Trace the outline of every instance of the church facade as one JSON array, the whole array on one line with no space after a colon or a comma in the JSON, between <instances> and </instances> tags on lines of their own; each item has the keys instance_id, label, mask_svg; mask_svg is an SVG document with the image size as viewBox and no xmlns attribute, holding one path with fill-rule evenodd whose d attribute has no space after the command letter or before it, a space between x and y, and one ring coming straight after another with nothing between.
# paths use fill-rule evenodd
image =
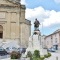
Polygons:
<instances>
[{"instance_id":1,"label":"church facade","mask_svg":"<svg viewBox=\"0 0 60 60\"><path fill-rule=\"evenodd\" d=\"M18 2L20 2L20 0L0 0L0 41L2 38L3 41L12 40L19 41L19 43L21 47L26 48L28 44L28 40L31 32L31 22L29 20L25 19L25 9L26 9L25 5L20 5L22 4Z\"/></svg>"}]
</instances>

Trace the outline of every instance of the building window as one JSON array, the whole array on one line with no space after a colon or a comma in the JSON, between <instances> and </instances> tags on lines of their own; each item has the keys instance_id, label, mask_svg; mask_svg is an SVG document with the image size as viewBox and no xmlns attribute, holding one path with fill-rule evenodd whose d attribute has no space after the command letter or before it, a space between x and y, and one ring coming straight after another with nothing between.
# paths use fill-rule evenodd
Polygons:
<instances>
[{"instance_id":1,"label":"building window","mask_svg":"<svg viewBox=\"0 0 60 60\"><path fill-rule=\"evenodd\" d=\"M53 39L52 35L51 38L52 39Z\"/></svg>"},{"instance_id":2,"label":"building window","mask_svg":"<svg viewBox=\"0 0 60 60\"><path fill-rule=\"evenodd\" d=\"M54 40L51 40L51 44L53 41Z\"/></svg>"},{"instance_id":3,"label":"building window","mask_svg":"<svg viewBox=\"0 0 60 60\"><path fill-rule=\"evenodd\" d=\"M0 37L2 40L3 36L3 26L0 25Z\"/></svg>"},{"instance_id":4,"label":"building window","mask_svg":"<svg viewBox=\"0 0 60 60\"><path fill-rule=\"evenodd\" d=\"M57 37L55 40L55 43L57 43Z\"/></svg>"},{"instance_id":5,"label":"building window","mask_svg":"<svg viewBox=\"0 0 60 60\"><path fill-rule=\"evenodd\" d=\"M60 32L59 35L60 37Z\"/></svg>"},{"instance_id":6,"label":"building window","mask_svg":"<svg viewBox=\"0 0 60 60\"><path fill-rule=\"evenodd\" d=\"M47 40L47 45L49 45L49 42Z\"/></svg>"},{"instance_id":7,"label":"building window","mask_svg":"<svg viewBox=\"0 0 60 60\"><path fill-rule=\"evenodd\" d=\"M55 36L56 38L56 33Z\"/></svg>"}]
</instances>

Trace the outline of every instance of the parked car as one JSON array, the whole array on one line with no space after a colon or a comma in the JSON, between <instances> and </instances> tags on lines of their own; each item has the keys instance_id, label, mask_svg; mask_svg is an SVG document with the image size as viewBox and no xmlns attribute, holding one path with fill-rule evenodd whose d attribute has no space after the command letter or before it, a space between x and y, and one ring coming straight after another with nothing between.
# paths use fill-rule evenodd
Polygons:
<instances>
[{"instance_id":1,"label":"parked car","mask_svg":"<svg viewBox=\"0 0 60 60\"><path fill-rule=\"evenodd\" d=\"M5 50L9 53L11 53L13 51L19 52L19 49L15 47L7 47Z\"/></svg>"},{"instance_id":2,"label":"parked car","mask_svg":"<svg viewBox=\"0 0 60 60\"><path fill-rule=\"evenodd\" d=\"M26 52L26 48L19 48L20 53L25 53Z\"/></svg>"},{"instance_id":3,"label":"parked car","mask_svg":"<svg viewBox=\"0 0 60 60\"><path fill-rule=\"evenodd\" d=\"M47 48L47 51L51 52L55 52L57 51L53 48L49 48L48 50Z\"/></svg>"},{"instance_id":4,"label":"parked car","mask_svg":"<svg viewBox=\"0 0 60 60\"><path fill-rule=\"evenodd\" d=\"M7 55L8 54L6 50L2 47L0 47L0 56L5 55Z\"/></svg>"},{"instance_id":5,"label":"parked car","mask_svg":"<svg viewBox=\"0 0 60 60\"><path fill-rule=\"evenodd\" d=\"M22 48L22 53L25 53L26 52L26 48Z\"/></svg>"}]
</instances>

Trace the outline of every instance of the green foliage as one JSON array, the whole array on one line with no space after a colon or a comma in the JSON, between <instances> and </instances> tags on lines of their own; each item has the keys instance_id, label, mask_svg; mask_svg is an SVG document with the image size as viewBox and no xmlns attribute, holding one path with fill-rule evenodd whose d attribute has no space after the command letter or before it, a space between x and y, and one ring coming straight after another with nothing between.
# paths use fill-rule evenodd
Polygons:
<instances>
[{"instance_id":1,"label":"green foliage","mask_svg":"<svg viewBox=\"0 0 60 60\"><path fill-rule=\"evenodd\" d=\"M30 60L44 60L46 58L50 57L52 55L49 53L45 55L43 56L45 57L41 57L40 54L39 50L35 50L33 56L32 53L30 51L27 53L27 57L30 57Z\"/></svg>"},{"instance_id":2,"label":"green foliage","mask_svg":"<svg viewBox=\"0 0 60 60\"><path fill-rule=\"evenodd\" d=\"M33 56L33 60L44 60L46 58L42 57L38 58L34 57Z\"/></svg>"},{"instance_id":3,"label":"green foliage","mask_svg":"<svg viewBox=\"0 0 60 60\"><path fill-rule=\"evenodd\" d=\"M44 60L46 58L44 57L40 57L40 60Z\"/></svg>"},{"instance_id":4,"label":"green foliage","mask_svg":"<svg viewBox=\"0 0 60 60\"><path fill-rule=\"evenodd\" d=\"M46 58L47 58L51 56L51 53L49 53L43 56Z\"/></svg>"},{"instance_id":5,"label":"green foliage","mask_svg":"<svg viewBox=\"0 0 60 60\"><path fill-rule=\"evenodd\" d=\"M35 58L34 56L33 60L40 60L40 58Z\"/></svg>"},{"instance_id":6,"label":"green foliage","mask_svg":"<svg viewBox=\"0 0 60 60\"><path fill-rule=\"evenodd\" d=\"M11 53L11 59L19 59L21 56L22 55L18 52L14 51Z\"/></svg>"},{"instance_id":7,"label":"green foliage","mask_svg":"<svg viewBox=\"0 0 60 60\"><path fill-rule=\"evenodd\" d=\"M48 58L48 55L44 55L45 58Z\"/></svg>"},{"instance_id":8,"label":"green foliage","mask_svg":"<svg viewBox=\"0 0 60 60\"><path fill-rule=\"evenodd\" d=\"M40 58L40 54L39 50L35 50L33 55L35 56L33 57Z\"/></svg>"},{"instance_id":9,"label":"green foliage","mask_svg":"<svg viewBox=\"0 0 60 60\"><path fill-rule=\"evenodd\" d=\"M30 60L32 60L32 53L29 51L28 50L27 57L30 57Z\"/></svg>"},{"instance_id":10,"label":"green foliage","mask_svg":"<svg viewBox=\"0 0 60 60\"><path fill-rule=\"evenodd\" d=\"M48 53L48 57L52 56L51 55L51 53Z\"/></svg>"},{"instance_id":11,"label":"green foliage","mask_svg":"<svg viewBox=\"0 0 60 60\"><path fill-rule=\"evenodd\" d=\"M28 50L27 57L32 57L32 53L29 51Z\"/></svg>"}]
</instances>

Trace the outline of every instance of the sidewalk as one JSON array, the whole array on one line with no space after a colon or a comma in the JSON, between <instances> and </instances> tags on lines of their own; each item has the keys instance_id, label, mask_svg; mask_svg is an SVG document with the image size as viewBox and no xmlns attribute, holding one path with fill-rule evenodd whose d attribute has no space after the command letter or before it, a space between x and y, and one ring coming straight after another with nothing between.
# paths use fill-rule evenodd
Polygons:
<instances>
[{"instance_id":1,"label":"sidewalk","mask_svg":"<svg viewBox=\"0 0 60 60\"><path fill-rule=\"evenodd\" d=\"M4 59L0 59L3 60L10 60L10 58L6 58Z\"/></svg>"},{"instance_id":2,"label":"sidewalk","mask_svg":"<svg viewBox=\"0 0 60 60\"><path fill-rule=\"evenodd\" d=\"M50 53L53 55L51 57L46 60L60 60L60 53Z\"/></svg>"}]
</instances>

